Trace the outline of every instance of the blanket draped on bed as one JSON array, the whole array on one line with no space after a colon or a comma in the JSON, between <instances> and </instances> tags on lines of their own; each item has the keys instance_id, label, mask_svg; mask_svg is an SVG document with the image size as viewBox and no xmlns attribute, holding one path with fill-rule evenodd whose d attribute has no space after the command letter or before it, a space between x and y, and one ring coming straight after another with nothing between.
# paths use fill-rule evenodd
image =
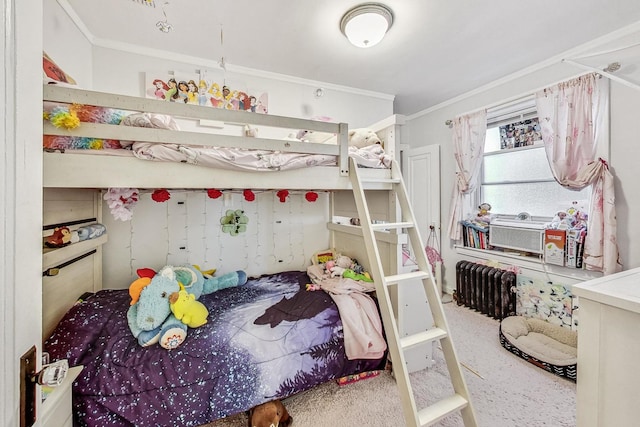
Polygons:
<instances>
[{"instance_id":1,"label":"blanket draped on bed","mask_svg":"<svg viewBox=\"0 0 640 427\"><path fill-rule=\"evenodd\" d=\"M157 144L146 142L135 142L131 148L136 157L146 160L177 162L230 170L271 171L289 170L319 166L336 166L336 156L332 155L312 154L263 150L248 150L236 148L172 144ZM389 168L392 160L378 143L364 148L349 147L349 156L354 158L359 166L372 168Z\"/></svg>"},{"instance_id":2,"label":"blanket draped on bed","mask_svg":"<svg viewBox=\"0 0 640 427\"><path fill-rule=\"evenodd\" d=\"M367 293L375 290L373 283L362 282L347 278L337 277L331 277L325 273L322 265L316 264L307 267L307 273L313 282L318 285L331 296L338 307L343 324L346 355L350 360L357 359L378 359L382 357L387 348L383 335L383 331L377 307L374 301Z\"/></svg>"},{"instance_id":3,"label":"blanket draped on bed","mask_svg":"<svg viewBox=\"0 0 640 427\"><path fill-rule=\"evenodd\" d=\"M73 407L75 426L196 426L243 411L270 400L283 398L330 380L353 374L381 368L384 358L365 360L348 360L345 355L342 323L336 306L326 292L308 292L304 289L310 278L303 272L285 272L253 279L241 287L222 290L200 298L210 312L208 323L190 331L184 343L176 349L168 351L158 346L140 347L127 326L126 313L130 299L127 290L103 290L73 307L65 316L44 346L53 360L68 359L71 366L85 365L73 386Z\"/></svg>"}]
</instances>

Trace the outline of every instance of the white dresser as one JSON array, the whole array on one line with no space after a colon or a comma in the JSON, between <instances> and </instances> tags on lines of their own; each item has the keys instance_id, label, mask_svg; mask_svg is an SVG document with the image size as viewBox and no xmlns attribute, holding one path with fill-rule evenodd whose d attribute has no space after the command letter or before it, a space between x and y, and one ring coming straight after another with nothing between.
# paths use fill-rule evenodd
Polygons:
<instances>
[{"instance_id":1,"label":"white dresser","mask_svg":"<svg viewBox=\"0 0 640 427\"><path fill-rule=\"evenodd\" d=\"M631 426L640 424L640 399L638 389L640 382L640 292L640 267L615 274L592 280L573 286L573 294L579 298L577 385L577 423L578 427L597 426Z\"/></svg>"}]
</instances>

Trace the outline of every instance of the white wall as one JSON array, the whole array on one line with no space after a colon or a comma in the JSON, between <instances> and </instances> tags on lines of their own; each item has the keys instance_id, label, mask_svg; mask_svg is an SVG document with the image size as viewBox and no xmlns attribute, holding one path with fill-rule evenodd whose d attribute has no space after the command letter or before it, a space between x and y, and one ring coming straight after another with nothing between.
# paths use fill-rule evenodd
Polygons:
<instances>
[{"instance_id":1,"label":"white wall","mask_svg":"<svg viewBox=\"0 0 640 427\"><path fill-rule=\"evenodd\" d=\"M445 125L445 121L459 115L498 104L532 92L586 72L571 65L558 62L500 84L496 84L474 94L469 94L408 118L407 123L403 130L403 142L407 142L413 147L434 144L441 144L441 168L442 254L444 261L445 288L450 291L455 289L455 266L458 261L469 257L458 254L453 247L453 243L447 237L447 229L450 212L450 200L454 183L455 166L451 138L451 129ZM640 266L640 224L636 219L635 214L640 214L640 200L633 196L638 193L637 184L640 178L640 170L637 165L640 152L638 145L640 133L637 124L637 113L640 107L640 92L612 81L611 86L611 148L610 167L616 179L616 205L618 221L618 239L620 252L625 270ZM576 280L560 279L565 283L570 284Z\"/></svg>"},{"instance_id":2,"label":"white wall","mask_svg":"<svg viewBox=\"0 0 640 427\"><path fill-rule=\"evenodd\" d=\"M68 74L73 78L80 87L91 88L92 84L92 48L91 44L75 25L57 1L42 1L44 14L43 25L43 50Z\"/></svg>"},{"instance_id":3,"label":"white wall","mask_svg":"<svg viewBox=\"0 0 640 427\"><path fill-rule=\"evenodd\" d=\"M322 83L292 79L286 81L284 76L281 78L261 77L258 71L253 74L244 74L239 72L227 71L225 78L229 81L241 82L252 88L260 88L269 94L269 114L305 118L324 116L329 117L335 122L347 122L351 128L363 127L386 118L393 114L393 100L387 95L381 94L370 96L352 91L348 88L325 88L322 98L315 98L314 93L316 88L326 86ZM144 96L144 80L146 72L177 72L194 73L199 70L216 70L210 59L199 62L185 63L170 59L101 47L95 47L93 51L93 90L139 96ZM234 69L231 64L228 69Z\"/></svg>"},{"instance_id":4,"label":"white wall","mask_svg":"<svg viewBox=\"0 0 640 427\"><path fill-rule=\"evenodd\" d=\"M103 221L108 230L109 240L103 247L103 288L127 288L136 277L136 269L146 267L157 270L165 265L196 264L205 269L215 268L219 274L241 269L251 276L290 270L304 270L309 264L313 253L329 248L329 236L325 227L329 219L329 195L325 192L319 192L316 202L307 202L302 191L292 191L284 203L280 202L273 191L255 191L256 201L249 202L244 199L242 191L225 191L225 196L215 199L208 198L206 191L171 191L171 199L163 203L153 202L149 192L143 193L133 210L132 221L116 221L108 211L104 212ZM248 219L247 230L235 236L223 232L220 222L227 210L242 210Z\"/></svg>"}]
</instances>

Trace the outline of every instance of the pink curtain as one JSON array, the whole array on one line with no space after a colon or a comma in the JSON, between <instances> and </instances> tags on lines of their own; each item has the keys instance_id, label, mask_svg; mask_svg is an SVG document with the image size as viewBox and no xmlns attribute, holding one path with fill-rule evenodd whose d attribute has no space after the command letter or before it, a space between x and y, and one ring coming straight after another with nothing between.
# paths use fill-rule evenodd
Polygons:
<instances>
[{"instance_id":1,"label":"pink curtain","mask_svg":"<svg viewBox=\"0 0 640 427\"><path fill-rule=\"evenodd\" d=\"M579 190L589 185L593 187L587 234L585 244L584 262L586 269L611 274L621 269L618 253L616 237L617 232L613 178L605 161L601 159L595 160L597 137L601 131L602 119L606 113L607 98L606 85L598 85L598 77L594 74L588 74L543 90L536 93L536 102L546 154L554 177L563 187Z\"/></svg>"},{"instance_id":2,"label":"pink curtain","mask_svg":"<svg viewBox=\"0 0 640 427\"><path fill-rule=\"evenodd\" d=\"M450 209L450 220L448 229L449 237L454 240L461 240L461 227L459 223L463 218L465 207L465 201L469 204L470 199L469 194L475 190L478 182L479 173L481 168L487 127L486 109L478 112L456 117L453 121L453 137L454 155L457 167L456 178L454 185Z\"/></svg>"}]
</instances>

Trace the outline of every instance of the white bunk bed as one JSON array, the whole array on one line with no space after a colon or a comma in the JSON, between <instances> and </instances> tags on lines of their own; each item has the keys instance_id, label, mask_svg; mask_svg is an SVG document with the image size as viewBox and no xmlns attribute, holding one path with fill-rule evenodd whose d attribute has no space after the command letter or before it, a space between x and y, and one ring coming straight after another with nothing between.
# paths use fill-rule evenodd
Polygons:
<instances>
[{"instance_id":1,"label":"white bunk bed","mask_svg":"<svg viewBox=\"0 0 640 427\"><path fill-rule=\"evenodd\" d=\"M351 194L348 125L215 109L48 85L43 89L46 102L91 105L137 112L149 112L193 119L295 130L302 129L337 135L338 144L320 144L281 139L275 139L132 127L85 122L73 130L61 129L45 123L44 134L165 143L191 144L329 155L335 157L335 165L276 171L256 171L222 170L192 164L146 161L130 155L109 155L92 150L73 152L43 152L44 224L43 240L47 238L56 226L70 224L71 229L102 221L102 191L108 188L185 189L229 188L323 190L335 192L331 200L331 215L355 217L358 213ZM89 396L93 391L85 388L98 377L100 382L113 375L87 366L74 385L74 417L82 425L154 425L158 423L157 415L179 417L171 420L163 418L163 422L197 425L247 409L259 403L286 396L333 378L379 368L385 364L383 359L340 362L341 368L325 375L309 381L306 385L264 394L253 393L219 408L214 401L201 403L201 413L191 408L179 396L195 392L204 382L199 380L198 387L182 385L174 391L168 382L159 387L149 402L158 402L141 410L136 407L144 397L139 390L126 389L120 397ZM43 337L45 348L55 357L69 357L78 364L78 348L97 346L83 341L80 330L75 329L76 322L88 322L97 307L108 306L110 299L103 295L101 246L108 240L108 233L101 237L46 251L43 258ZM359 227L330 223L327 228L332 247L361 261L366 270L368 257ZM386 232L381 248L383 268L393 271L400 265L402 244L406 242L406 235ZM402 117L394 116L369 127L381 138L387 156L395 156L398 126L402 124ZM370 190L391 190L389 168L359 168L361 176L366 176ZM375 220L396 221L397 208L384 191L375 198ZM187 345L197 340L188 340L169 354L177 369L185 369L180 360L181 351L197 351ZM313 292L291 292L298 284L289 282L284 287L282 276L275 275L275 281L288 292L275 299ZM223 374L205 395L229 387ZM137 366L124 366L136 378L151 381ZM96 293L83 304L75 304L78 296L85 292ZM148 350L156 359L168 351L156 346ZM111 306L110 318L122 318L122 312ZM249 281L254 291L265 283ZM216 402L231 400L223 392ZM87 312L82 311L93 299L93 307ZM244 379L249 380L256 372L246 372ZM178 401L177 407L170 406L169 401ZM112 353L101 353L96 360L106 356ZM191 415L187 422L184 417L188 411ZM212 365L203 369L221 369ZM91 362L96 356L83 360ZM242 366L253 366L244 361Z\"/></svg>"},{"instance_id":2,"label":"white bunk bed","mask_svg":"<svg viewBox=\"0 0 640 427\"><path fill-rule=\"evenodd\" d=\"M133 112L144 112L168 115L172 117L229 124L238 126L267 127L281 130L279 139L214 134L210 132L181 131L166 129L154 129L98 123L82 123L75 129L70 130L56 127L45 120L44 135L101 138L142 142L241 148L240 149L271 150L283 153L305 153L311 155L335 156L335 166L319 166L277 171L257 171L253 174L235 170L227 170L222 174L200 165L165 162L162 166L140 160L124 150L116 155L104 155L108 150L76 150L72 156L59 150L44 153L44 187L81 188L134 187L143 188L210 188L214 181L219 188L246 188L267 189L285 186L291 189L311 189L326 190L349 189L349 153L348 126L343 123L334 123L219 109L83 90L55 85L44 85L44 102L89 105ZM369 127L382 139L385 154L390 159L394 158L396 147L396 127L402 124L402 116L393 116ZM287 136L300 130L305 130L336 135L337 143L313 143L298 141ZM389 178L391 172L388 167L363 170L365 177Z\"/></svg>"}]
</instances>

